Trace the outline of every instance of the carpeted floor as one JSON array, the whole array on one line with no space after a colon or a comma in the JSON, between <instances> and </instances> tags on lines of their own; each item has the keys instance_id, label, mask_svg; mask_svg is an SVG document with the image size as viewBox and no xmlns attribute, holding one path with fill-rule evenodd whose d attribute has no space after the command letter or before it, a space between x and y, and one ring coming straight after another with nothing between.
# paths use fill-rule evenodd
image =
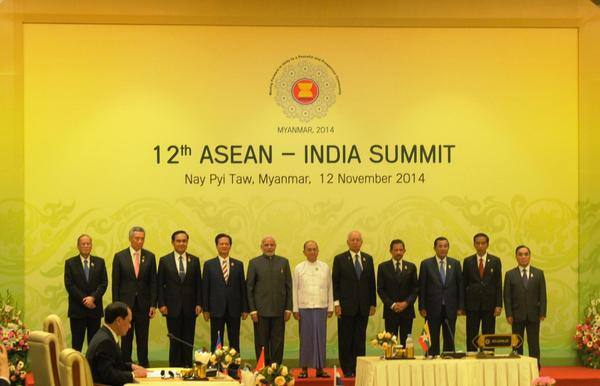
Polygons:
<instances>
[{"instance_id":1,"label":"carpeted floor","mask_svg":"<svg viewBox=\"0 0 600 386\"><path fill-rule=\"evenodd\" d=\"M559 367L549 366L541 368L541 376L549 376L553 378L557 381L557 386L600 386L600 370L597 370L584 367Z\"/></svg>"}]
</instances>

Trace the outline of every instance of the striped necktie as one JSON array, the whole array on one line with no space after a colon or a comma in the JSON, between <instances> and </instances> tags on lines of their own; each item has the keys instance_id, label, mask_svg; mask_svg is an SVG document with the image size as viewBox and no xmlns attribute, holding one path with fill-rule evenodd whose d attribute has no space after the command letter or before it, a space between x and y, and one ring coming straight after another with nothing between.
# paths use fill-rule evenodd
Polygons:
<instances>
[{"instance_id":1,"label":"striped necktie","mask_svg":"<svg viewBox=\"0 0 600 386\"><path fill-rule=\"evenodd\" d=\"M228 259L226 259L222 261L221 265L223 276L225 282L228 283L229 275L229 270Z\"/></svg>"}]
</instances>

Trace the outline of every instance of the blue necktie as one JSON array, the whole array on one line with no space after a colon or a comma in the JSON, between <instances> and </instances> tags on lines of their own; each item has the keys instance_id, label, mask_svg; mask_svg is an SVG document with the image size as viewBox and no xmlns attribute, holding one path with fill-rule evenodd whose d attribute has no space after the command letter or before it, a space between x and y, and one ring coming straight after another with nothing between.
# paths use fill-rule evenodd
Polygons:
<instances>
[{"instance_id":1,"label":"blue necktie","mask_svg":"<svg viewBox=\"0 0 600 386\"><path fill-rule=\"evenodd\" d=\"M444 268L445 262L443 259L440 264L440 269L439 267L441 280L443 285L445 285L445 281L446 277L445 269Z\"/></svg>"},{"instance_id":2,"label":"blue necktie","mask_svg":"<svg viewBox=\"0 0 600 386\"><path fill-rule=\"evenodd\" d=\"M358 279L360 279L362 271L362 268L359 261L359 255L357 254L356 253L355 258L354 265L356 273Z\"/></svg>"},{"instance_id":3,"label":"blue necktie","mask_svg":"<svg viewBox=\"0 0 600 386\"><path fill-rule=\"evenodd\" d=\"M88 258L84 259L84 273L87 283L89 280L89 271Z\"/></svg>"},{"instance_id":4,"label":"blue necktie","mask_svg":"<svg viewBox=\"0 0 600 386\"><path fill-rule=\"evenodd\" d=\"M182 283L185 279L185 271L184 269L182 256L179 256L179 274L180 280Z\"/></svg>"}]
</instances>

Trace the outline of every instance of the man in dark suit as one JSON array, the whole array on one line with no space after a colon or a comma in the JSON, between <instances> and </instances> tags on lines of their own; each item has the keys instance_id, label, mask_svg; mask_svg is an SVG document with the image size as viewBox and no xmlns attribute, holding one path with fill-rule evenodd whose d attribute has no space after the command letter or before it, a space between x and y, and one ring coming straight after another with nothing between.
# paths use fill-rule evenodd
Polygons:
<instances>
[{"instance_id":1,"label":"man in dark suit","mask_svg":"<svg viewBox=\"0 0 600 386\"><path fill-rule=\"evenodd\" d=\"M419 276L420 289L419 308L421 315L428 320L431 338L430 355L440 355L440 328L442 328L444 341L443 346L443 351L454 351L454 338L457 315L464 315L464 289L460 263L458 260L447 256L449 248L449 240L444 237L437 237L434 242L434 248L436 255L421 262Z\"/></svg>"},{"instance_id":2,"label":"man in dark suit","mask_svg":"<svg viewBox=\"0 0 600 386\"><path fill-rule=\"evenodd\" d=\"M77 240L78 255L68 259L65 263L64 272L64 279L65 287L68 293L68 315L70 323L72 338L72 346L75 350L82 351L86 330L88 346L92 338L100 327L103 310L102 298L108 286L108 279L104 259L91 255L92 245L92 239L88 234L82 234Z\"/></svg>"},{"instance_id":3,"label":"man in dark suit","mask_svg":"<svg viewBox=\"0 0 600 386\"><path fill-rule=\"evenodd\" d=\"M162 315L166 317L168 330L173 336L186 342L193 346L195 333L196 318L202 311L202 282L199 258L187 253L189 235L183 229L172 233L171 239L174 251L160 258L158 269L158 307ZM171 338L169 348L169 367L191 367L193 362L193 348Z\"/></svg>"},{"instance_id":4,"label":"man in dark suit","mask_svg":"<svg viewBox=\"0 0 600 386\"><path fill-rule=\"evenodd\" d=\"M376 307L376 295L375 278L373 258L360 250L363 242L361 232L353 231L348 234L347 243L349 250L335 256L332 269L332 279L335 314L338 318L338 345L340 365L346 377L353 377L356 371L356 357L365 355L366 330L369 316L375 315Z\"/></svg>"},{"instance_id":5,"label":"man in dark suit","mask_svg":"<svg viewBox=\"0 0 600 386\"><path fill-rule=\"evenodd\" d=\"M478 233L473 237L476 253L464 259L463 266L463 276L465 291L467 351L476 351L477 349L472 340L479 334L480 323L482 334L495 334L495 318L500 315L502 308L502 268L500 259L493 255L486 253L489 246L489 237L483 233Z\"/></svg>"},{"instance_id":6,"label":"man in dark suit","mask_svg":"<svg viewBox=\"0 0 600 386\"><path fill-rule=\"evenodd\" d=\"M92 339L86 354L86 357L89 363L94 383L116 386L121 386L125 384L134 382L134 378L146 378L147 372L145 368L123 360L121 350L119 349L118 342L120 338L126 335L131 326L132 318L132 313L128 306L121 302L113 302L107 306L104 312L105 325L99 329Z\"/></svg>"},{"instance_id":7,"label":"man in dark suit","mask_svg":"<svg viewBox=\"0 0 600 386\"><path fill-rule=\"evenodd\" d=\"M227 333L229 346L235 348L239 353L240 349L239 339L240 331L240 317L245 320L248 314L248 308L245 276L243 262L229 256L233 239L228 234L220 233L214 238L218 254L215 258L208 260L204 263L203 298L205 320L210 320L211 336L211 351L214 351L219 331L223 342L225 326L227 326Z\"/></svg>"},{"instance_id":8,"label":"man in dark suit","mask_svg":"<svg viewBox=\"0 0 600 386\"><path fill-rule=\"evenodd\" d=\"M515 250L518 266L506 272L504 282L504 295L505 311L508 323L512 325L512 333L523 336L527 330L527 340L529 356L536 357L540 368L540 348L539 343L540 323L545 319L547 310L547 299L545 278L543 271L530 265L531 254L528 246L520 245ZM517 349L520 354L523 354L523 345Z\"/></svg>"},{"instance_id":9,"label":"man in dark suit","mask_svg":"<svg viewBox=\"0 0 600 386\"><path fill-rule=\"evenodd\" d=\"M292 285L291 270L287 258L275 255L276 243L274 237L268 236L261 241L261 247L263 254L250 260L247 279L247 289L248 303L251 317L254 323L255 331L255 352L258 359L264 346L266 364L275 362L280 364L283 358L285 327L285 323L289 320L293 310L292 297Z\"/></svg>"},{"instance_id":10,"label":"man in dark suit","mask_svg":"<svg viewBox=\"0 0 600 386\"><path fill-rule=\"evenodd\" d=\"M112 295L113 301L121 301L128 305L133 314L132 327L123 338L121 346L124 358L127 362L131 362L132 346L133 338L135 333L138 359L139 364L145 367L149 367L148 354L148 337L150 320L155 314L157 295L157 277L155 255L151 252L142 248L145 240L145 230L140 227L133 227L129 232L130 246L114 255L112 270Z\"/></svg>"},{"instance_id":11,"label":"man in dark suit","mask_svg":"<svg viewBox=\"0 0 600 386\"><path fill-rule=\"evenodd\" d=\"M403 259L405 252L405 245L402 240L396 239L391 242L390 247L390 252L392 259L383 262L378 265L377 282L377 291L383 304L383 317L385 321L385 331L397 334L400 329L398 336L400 344L405 345L407 335L411 333L413 321L415 317L414 304L417 298L419 291L419 286L416 265Z\"/></svg>"}]
</instances>

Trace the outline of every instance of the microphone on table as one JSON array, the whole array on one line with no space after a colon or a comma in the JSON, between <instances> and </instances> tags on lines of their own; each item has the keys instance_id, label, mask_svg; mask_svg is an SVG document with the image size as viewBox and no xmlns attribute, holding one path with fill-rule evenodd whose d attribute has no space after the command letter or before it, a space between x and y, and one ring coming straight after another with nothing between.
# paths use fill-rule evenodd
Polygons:
<instances>
[{"instance_id":1,"label":"microphone on table","mask_svg":"<svg viewBox=\"0 0 600 386\"><path fill-rule=\"evenodd\" d=\"M190 347L194 350L194 346L190 343L182 339L177 337L173 334L168 332L167 337ZM208 377L215 376L217 372L217 370L215 369L209 368L206 373Z\"/></svg>"}]
</instances>

